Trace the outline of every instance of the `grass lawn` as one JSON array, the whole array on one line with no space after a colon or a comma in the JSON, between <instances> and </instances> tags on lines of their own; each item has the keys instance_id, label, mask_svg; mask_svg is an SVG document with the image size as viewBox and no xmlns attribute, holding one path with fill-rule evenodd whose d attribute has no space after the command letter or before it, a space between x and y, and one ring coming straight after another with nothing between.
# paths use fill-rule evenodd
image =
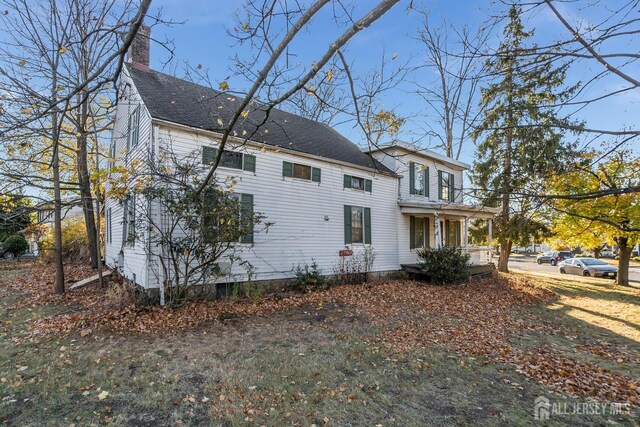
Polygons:
<instances>
[{"instance_id":1,"label":"grass lawn","mask_svg":"<svg viewBox=\"0 0 640 427\"><path fill-rule=\"evenodd\" d=\"M542 394L557 404L596 401L629 402L629 414L553 415L543 425L633 425L637 422L640 369L640 291L606 284L577 284L558 279L536 278L536 283L517 275L447 289L405 281L369 286L349 286L262 302L216 302L191 305L174 312L156 309L132 311L129 305L98 312L101 317L91 317L97 301L112 299L114 291L87 290L61 299L34 297L32 286L20 291L18 285L49 277L28 270L29 265L14 264L12 269L3 264L0 273L5 282L0 285L0 425L118 425L137 426L178 425L268 426L301 425L421 426L426 425L541 425L533 416L533 400ZM125 312L145 326L133 334L120 327ZM44 327L62 320L72 325L68 330ZM35 334L34 327L45 330Z\"/></svg>"}]
</instances>

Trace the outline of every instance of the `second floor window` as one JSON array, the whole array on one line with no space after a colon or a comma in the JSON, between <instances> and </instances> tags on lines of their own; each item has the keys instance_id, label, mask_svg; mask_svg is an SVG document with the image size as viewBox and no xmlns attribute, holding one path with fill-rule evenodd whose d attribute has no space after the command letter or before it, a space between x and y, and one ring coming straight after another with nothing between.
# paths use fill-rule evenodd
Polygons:
<instances>
[{"instance_id":1,"label":"second floor window","mask_svg":"<svg viewBox=\"0 0 640 427\"><path fill-rule=\"evenodd\" d=\"M372 180L354 176L348 175L344 175L344 188L346 188L368 192L372 192Z\"/></svg>"},{"instance_id":2,"label":"second floor window","mask_svg":"<svg viewBox=\"0 0 640 427\"><path fill-rule=\"evenodd\" d=\"M450 173L443 171L439 171L439 200L446 200L451 202L455 202L455 196L454 192L455 186L454 179L454 175Z\"/></svg>"},{"instance_id":3,"label":"second floor window","mask_svg":"<svg viewBox=\"0 0 640 427\"><path fill-rule=\"evenodd\" d=\"M138 144L139 140L140 114L140 106L136 106L130 114L128 124L128 141L127 139L128 148L133 148Z\"/></svg>"},{"instance_id":4,"label":"second floor window","mask_svg":"<svg viewBox=\"0 0 640 427\"><path fill-rule=\"evenodd\" d=\"M283 161L283 177L289 177L321 183L321 169L301 164Z\"/></svg>"},{"instance_id":5,"label":"second floor window","mask_svg":"<svg viewBox=\"0 0 640 427\"><path fill-rule=\"evenodd\" d=\"M256 162L256 157L252 155L239 152L235 152L224 150L219 163L219 167L223 167L254 172L255 172ZM214 162L218 155L219 150L213 147L203 146L202 151L202 160L203 164L210 165Z\"/></svg>"},{"instance_id":6,"label":"second floor window","mask_svg":"<svg viewBox=\"0 0 640 427\"><path fill-rule=\"evenodd\" d=\"M429 168L421 164L413 162L410 162L409 166L410 192L411 195L420 195L428 197L429 195Z\"/></svg>"}]
</instances>

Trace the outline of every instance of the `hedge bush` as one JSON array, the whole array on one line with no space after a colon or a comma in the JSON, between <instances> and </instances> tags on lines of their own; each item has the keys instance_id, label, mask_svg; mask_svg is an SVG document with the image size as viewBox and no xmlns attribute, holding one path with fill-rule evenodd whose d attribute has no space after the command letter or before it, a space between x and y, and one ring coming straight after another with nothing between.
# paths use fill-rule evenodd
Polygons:
<instances>
[{"instance_id":1,"label":"hedge bush","mask_svg":"<svg viewBox=\"0 0 640 427\"><path fill-rule=\"evenodd\" d=\"M435 249L431 248L423 248L416 250L419 260L420 267L433 283L447 285L460 283L468 280L470 276L469 261L470 255L464 252L459 248L451 246L444 247Z\"/></svg>"},{"instance_id":2,"label":"hedge bush","mask_svg":"<svg viewBox=\"0 0 640 427\"><path fill-rule=\"evenodd\" d=\"M63 220L62 225L62 254L64 259L79 261L87 261L91 258L84 219L82 216ZM53 260L54 238L52 226L45 235L39 242L39 249L44 259L49 262Z\"/></svg>"},{"instance_id":3,"label":"hedge bush","mask_svg":"<svg viewBox=\"0 0 640 427\"><path fill-rule=\"evenodd\" d=\"M6 239L0 245L4 250L6 252L12 252L16 257L20 255L28 250L29 246L27 241L23 235L16 234L10 236Z\"/></svg>"},{"instance_id":4,"label":"hedge bush","mask_svg":"<svg viewBox=\"0 0 640 427\"><path fill-rule=\"evenodd\" d=\"M308 288L317 288L321 287L326 283L326 279L316 261L312 259L311 266L305 263L302 267L299 263L294 271L295 275L295 281L292 288L294 290L302 291Z\"/></svg>"}]
</instances>

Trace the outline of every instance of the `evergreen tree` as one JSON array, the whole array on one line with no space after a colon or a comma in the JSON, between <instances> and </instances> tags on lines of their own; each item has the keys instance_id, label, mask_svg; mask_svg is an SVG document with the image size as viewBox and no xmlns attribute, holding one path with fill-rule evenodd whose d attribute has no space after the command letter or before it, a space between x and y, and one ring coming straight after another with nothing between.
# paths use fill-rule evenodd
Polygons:
<instances>
[{"instance_id":1,"label":"evergreen tree","mask_svg":"<svg viewBox=\"0 0 640 427\"><path fill-rule=\"evenodd\" d=\"M538 234L545 224L537 220L541 204L532 196L550 173L561 169L571 150L570 146L562 142L562 134L555 131L554 125L564 121L557 116L554 106L560 103L573 92L574 88L558 91L564 82L566 67L554 67L548 54L538 51L537 46L527 47L526 42L534 33L525 31L521 19L521 9L513 5L509 12L509 21L503 32L504 36L495 57L487 62L488 74L495 76L494 82L482 90L482 102L485 108L481 122L473 136L478 148L472 171L472 181L476 190L476 197L485 205L503 208L495 228L500 242L499 271L508 272L508 256L514 241L521 241Z\"/></svg>"}]
</instances>

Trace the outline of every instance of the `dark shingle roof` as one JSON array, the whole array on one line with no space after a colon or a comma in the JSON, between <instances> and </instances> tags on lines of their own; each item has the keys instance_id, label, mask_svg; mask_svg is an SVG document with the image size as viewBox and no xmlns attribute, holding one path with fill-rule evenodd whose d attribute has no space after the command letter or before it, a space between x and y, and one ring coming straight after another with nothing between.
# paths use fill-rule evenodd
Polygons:
<instances>
[{"instance_id":1,"label":"dark shingle roof","mask_svg":"<svg viewBox=\"0 0 640 427\"><path fill-rule=\"evenodd\" d=\"M211 131L221 131L220 119L224 124L229 122L241 98L155 71L142 71L129 66L128 70L135 85L152 117L188 126ZM327 125L273 108L265 124L258 126L264 119L266 112L254 106L247 118L241 118L234 129L239 137L248 137L253 134L250 139L254 141L348 163L386 173L393 173L369 155L361 151L359 147Z\"/></svg>"}]
</instances>

